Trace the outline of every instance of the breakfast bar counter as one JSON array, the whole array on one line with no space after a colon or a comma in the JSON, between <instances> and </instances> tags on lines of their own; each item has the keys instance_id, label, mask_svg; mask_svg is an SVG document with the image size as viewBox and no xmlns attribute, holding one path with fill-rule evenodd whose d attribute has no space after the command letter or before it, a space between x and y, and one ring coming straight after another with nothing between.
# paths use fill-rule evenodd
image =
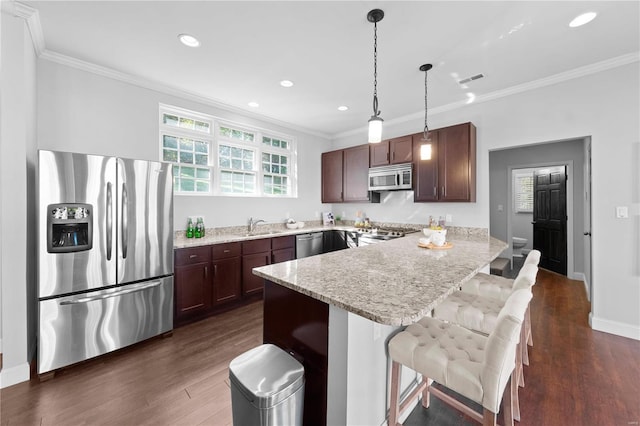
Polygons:
<instances>
[{"instance_id":1,"label":"breakfast bar counter","mask_svg":"<svg viewBox=\"0 0 640 426\"><path fill-rule=\"evenodd\" d=\"M506 243L488 236L485 229L483 233L448 233L447 240L453 246L448 249L428 249L417 246L423 233L416 233L381 243L255 268L252 273L265 279L264 298L264 342L275 344L301 361L305 368L304 425L360 424L383 425L387 418L389 363L386 343L402 326L410 324L429 314L436 305L481 270L487 270L490 263L507 247ZM401 383L404 392L416 386L418 378L415 372L403 368Z\"/></svg>"},{"instance_id":2,"label":"breakfast bar counter","mask_svg":"<svg viewBox=\"0 0 640 426\"><path fill-rule=\"evenodd\" d=\"M496 258L508 246L504 242L488 236L452 235L447 240L454 246L449 249L428 249L417 246L423 233L413 233L404 237L373 245L256 268L254 274L285 287L381 324L400 326L411 324L428 314L439 302Z\"/></svg>"}]
</instances>

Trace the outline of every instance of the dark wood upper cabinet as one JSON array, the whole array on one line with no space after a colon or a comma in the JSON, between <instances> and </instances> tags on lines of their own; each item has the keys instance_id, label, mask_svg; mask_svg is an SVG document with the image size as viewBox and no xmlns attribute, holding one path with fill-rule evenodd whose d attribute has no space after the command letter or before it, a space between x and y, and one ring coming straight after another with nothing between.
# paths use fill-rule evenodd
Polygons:
<instances>
[{"instance_id":1,"label":"dark wood upper cabinet","mask_svg":"<svg viewBox=\"0 0 640 426\"><path fill-rule=\"evenodd\" d=\"M322 167L321 171L322 175L321 179L322 183L321 194L321 199L322 203L335 203L342 202L343 186L343 150L324 152L321 157Z\"/></svg>"},{"instance_id":2,"label":"dark wood upper cabinet","mask_svg":"<svg viewBox=\"0 0 640 426\"><path fill-rule=\"evenodd\" d=\"M389 164L389 142L390 141L386 140L379 143L370 145L370 149L369 153L370 155L370 159L369 166L372 167L387 165Z\"/></svg>"},{"instance_id":3,"label":"dark wood upper cabinet","mask_svg":"<svg viewBox=\"0 0 640 426\"><path fill-rule=\"evenodd\" d=\"M422 133L413 135L414 175L414 201L421 202L476 202L476 128L471 122L461 124L435 130L430 133L432 148L432 160L420 160L420 147L424 142Z\"/></svg>"},{"instance_id":4,"label":"dark wood upper cabinet","mask_svg":"<svg viewBox=\"0 0 640 426\"><path fill-rule=\"evenodd\" d=\"M384 141L378 144L370 144L370 159L369 163L370 167L374 167L392 164L397 164L411 162L413 157L412 142L412 136L410 135L396 138Z\"/></svg>"},{"instance_id":5,"label":"dark wood upper cabinet","mask_svg":"<svg viewBox=\"0 0 640 426\"><path fill-rule=\"evenodd\" d=\"M471 122L448 127L443 129L439 129L438 148L439 170L440 200L448 202L461 201L476 202L476 128Z\"/></svg>"},{"instance_id":6,"label":"dark wood upper cabinet","mask_svg":"<svg viewBox=\"0 0 640 426\"><path fill-rule=\"evenodd\" d=\"M321 199L323 203L360 202L379 202L379 195L369 192L368 187L369 152L369 144L328 152L322 154L322 184Z\"/></svg>"},{"instance_id":7,"label":"dark wood upper cabinet","mask_svg":"<svg viewBox=\"0 0 640 426\"><path fill-rule=\"evenodd\" d=\"M344 149L343 166L343 202L369 201L368 180L369 158L369 145L361 145L355 147Z\"/></svg>"},{"instance_id":8,"label":"dark wood upper cabinet","mask_svg":"<svg viewBox=\"0 0 640 426\"><path fill-rule=\"evenodd\" d=\"M414 167L413 181L414 191L414 201L419 202L433 202L438 201L438 130L429 132L429 142L424 141L424 135L422 132L412 136ZM420 155L421 146L426 143L430 143L432 147L431 160L421 160Z\"/></svg>"}]
</instances>

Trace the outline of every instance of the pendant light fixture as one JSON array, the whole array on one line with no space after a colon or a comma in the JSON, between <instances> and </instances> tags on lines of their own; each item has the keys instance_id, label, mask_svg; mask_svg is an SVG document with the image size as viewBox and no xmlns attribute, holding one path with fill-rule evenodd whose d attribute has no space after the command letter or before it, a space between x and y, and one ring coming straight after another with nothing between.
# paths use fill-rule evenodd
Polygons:
<instances>
[{"instance_id":1,"label":"pendant light fixture","mask_svg":"<svg viewBox=\"0 0 640 426\"><path fill-rule=\"evenodd\" d=\"M367 20L374 23L374 81L373 104L373 114L369 120L368 133L368 143L379 143L382 139L382 124L383 120L380 116L380 111L378 110L377 87L377 23L382 20L384 16L384 12L379 9L375 9L368 12L367 16Z\"/></svg>"},{"instance_id":2,"label":"pendant light fixture","mask_svg":"<svg viewBox=\"0 0 640 426\"><path fill-rule=\"evenodd\" d=\"M420 147L420 160L430 160L432 155L432 145L430 140L428 124L428 106L427 75L429 70L432 69L432 64L423 64L419 69L425 73L425 94L424 98L425 102L425 114L423 134L423 142Z\"/></svg>"}]
</instances>

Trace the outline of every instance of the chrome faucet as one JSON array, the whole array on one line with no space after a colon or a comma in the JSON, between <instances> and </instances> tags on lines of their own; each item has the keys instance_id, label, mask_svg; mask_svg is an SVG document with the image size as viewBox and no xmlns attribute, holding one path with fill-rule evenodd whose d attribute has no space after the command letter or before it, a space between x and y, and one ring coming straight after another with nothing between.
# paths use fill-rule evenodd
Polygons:
<instances>
[{"instance_id":1,"label":"chrome faucet","mask_svg":"<svg viewBox=\"0 0 640 426\"><path fill-rule=\"evenodd\" d=\"M257 224L261 222L266 223L264 220L255 220L254 222L253 218L250 218L249 221L248 229L248 233L253 233Z\"/></svg>"}]
</instances>

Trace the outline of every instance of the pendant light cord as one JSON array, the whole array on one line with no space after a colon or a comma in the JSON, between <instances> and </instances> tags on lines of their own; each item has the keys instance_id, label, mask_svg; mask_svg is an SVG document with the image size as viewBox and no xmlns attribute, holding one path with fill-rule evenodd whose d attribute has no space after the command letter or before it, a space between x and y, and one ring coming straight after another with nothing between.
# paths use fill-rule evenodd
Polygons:
<instances>
[{"instance_id":1,"label":"pendant light cord","mask_svg":"<svg viewBox=\"0 0 640 426\"><path fill-rule=\"evenodd\" d=\"M378 111L377 87L377 22L374 22L374 85L373 108L373 115L377 117L380 115L380 111Z\"/></svg>"},{"instance_id":2,"label":"pendant light cord","mask_svg":"<svg viewBox=\"0 0 640 426\"><path fill-rule=\"evenodd\" d=\"M428 73L426 69L425 71L425 96L424 100L425 106L425 117L423 134L423 138L424 140L428 140L428 135L429 131L427 119L428 102L428 98L427 93L428 95L427 86L427 75Z\"/></svg>"}]
</instances>

